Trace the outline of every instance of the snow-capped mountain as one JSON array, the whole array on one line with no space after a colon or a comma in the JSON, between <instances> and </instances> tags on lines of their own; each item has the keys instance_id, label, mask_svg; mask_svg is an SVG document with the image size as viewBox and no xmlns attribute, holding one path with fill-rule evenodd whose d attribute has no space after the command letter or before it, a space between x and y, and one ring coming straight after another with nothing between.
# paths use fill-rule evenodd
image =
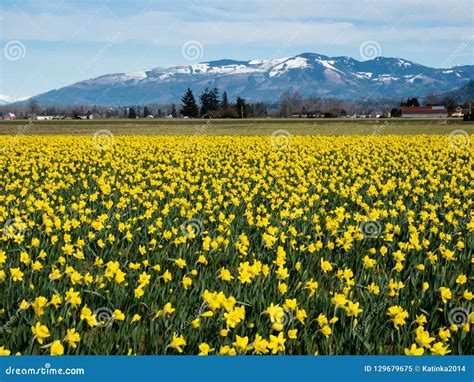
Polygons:
<instances>
[{"instance_id":1,"label":"snow-capped mountain","mask_svg":"<svg viewBox=\"0 0 474 382\"><path fill-rule=\"evenodd\" d=\"M25 100L29 98L30 97L14 97L6 95L0 95L0 106L1 106L17 102Z\"/></svg>"},{"instance_id":2,"label":"snow-capped mountain","mask_svg":"<svg viewBox=\"0 0 474 382\"><path fill-rule=\"evenodd\" d=\"M231 99L240 96L250 101L276 101L286 90L297 91L303 96L334 97L352 99L363 98L425 96L429 93L443 93L461 87L474 78L474 64L445 69L430 68L404 59L380 57L366 61L359 61L349 57L332 57L311 53L305 53L290 57L266 60L239 61L227 59L166 68L162 67L135 72L110 74L83 81L39 95L35 97L41 104L48 105L90 104L115 106L178 102L189 86L197 96L206 87L216 87L227 92Z\"/></svg>"}]
</instances>

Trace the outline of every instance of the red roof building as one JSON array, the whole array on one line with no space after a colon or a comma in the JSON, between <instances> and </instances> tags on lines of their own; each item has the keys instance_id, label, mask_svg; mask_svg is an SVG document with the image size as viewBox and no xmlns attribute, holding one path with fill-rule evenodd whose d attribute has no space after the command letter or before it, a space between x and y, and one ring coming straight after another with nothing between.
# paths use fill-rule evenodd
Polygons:
<instances>
[{"instance_id":1,"label":"red roof building","mask_svg":"<svg viewBox=\"0 0 474 382\"><path fill-rule=\"evenodd\" d=\"M11 113L7 113L4 115L4 119L7 120L16 120L16 118L15 114Z\"/></svg>"},{"instance_id":2,"label":"red roof building","mask_svg":"<svg viewBox=\"0 0 474 382\"><path fill-rule=\"evenodd\" d=\"M400 109L401 117L404 118L448 118L448 113L444 106L434 106L418 107L412 106L414 107L401 107Z\"/></svg>"}]
</instances>

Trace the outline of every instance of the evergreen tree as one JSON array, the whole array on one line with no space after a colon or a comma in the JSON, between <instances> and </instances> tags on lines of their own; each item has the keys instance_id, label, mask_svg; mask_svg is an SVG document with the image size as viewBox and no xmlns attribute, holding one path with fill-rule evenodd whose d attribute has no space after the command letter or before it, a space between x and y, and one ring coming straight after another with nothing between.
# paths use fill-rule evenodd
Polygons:
<instances>
[{"instance_id":1,"label":"evergreen tree","mask_svg":"<svg viewBox=\"0 0 474 382\"><path fill-rule=\"evenodd\" d=\"M413 97L415 98L409 98L405 101L406 102L402 101L400 106L411 107L418 107L420 106L417 98Z\"/></svg>"},{"instance_id":2,"label":"evergreen tree","mask_svg":"<svg viewBox=\"0 0 474 382\"><path fill-rule=\"evenodd\" d=\"M143 115L144 119L145 118L149 115L151 114L151 113L146 105L144 108Z\"/></svg>"},{"instance_id":3,"label":"evergreen tree","mask_svg":"<svg viewBox=\"0 0 474 382\"><path fill-rule=\"evenodd\" d=\"M217 88L215 88L211 91L210 96L210 101L211 111L216 111L219 109L220 103L218 99L219 92Z\"/></svg>"},{"instance_id":4,"label":"evergreen tree","mask_svg":"<svg viewBox=\"0 0 474 382\"><path fill-rule=\"evenodd\" d=\"M209 109L209 100L208 102L209 96L209 90L207 87L202 93L199 98L200 98L200 104L201 102L200 111L200 116L202 117L208 113Z\"/></svg>"},{"instance_id":5,"label":"evergreen tree","mask_svg":"<svg viewBox=\"0 0 474 382\"><path fill-rule=\"evenodd\" d=\"M235 108L239 118L245 118L247 115L248 109L245 100L240 97L238 97L236 101Z\"/></svg>"},{"instance_id":6,"label":"evergreen tree","mask_svg":"<svg viewBox=\"0 0 474 382\"><path fill-rule=\"evenodd\" d=\"M194 118L198 117L199 111L195 98L190 88L188 88L186 92L181 99L182 105L180 110L180 114L181 114L188 117Z\"/></svg>"},{"instance_id":7,"label":"evergreen tree","mask_svg":"<svg viewBox=\"0 0 474 382\"><path fill-rule=\"evenodd\" d=\"M390 112L390 116L393 117L398 117L402 116L400 114L400 109L398 108L392 108Z\"/></svg>"},{"instance_id":8,"label":"evergreen tree","mask_svg":"<svg viewBox=\"0 0 474 382\"><path fill-rule=\"evenodd\" d=\"M227 94L228 93L224 91L223 96L223 98L221 104L221 108L224 110L228 108L229 106L228 98Z\"/></svg>"},{"instance_id":9,"label":"evergreen tree","mask_svg":"<svg viewBox=\"0 0 474 382\"><path fill-rule=\"evenodd\" d=\"M206 116L211 117L217 114L219 106L218 93L219 93L217 88L210 90L206 88L200 97L201 104L201 108L200 112L201 116Z\"/></svg>"},{"instance_id":10,"label":"evergreen tree","mask_svg":"<svg viewBox=\"0 0 474 382\"><path fill-rule=\"evenodd\" d=\"M172 117L175 118L177 117L177 113L176 106L175 104L172 104L171 113Z\"/></svg>"},{"instance_id":11,"label":"evergreen tree","mask_svg":"<svg viewBox=\"0 0 474 382\"><path fill-rule=\"evenodd\" d=\"M136 119L137 115L136 110L135 112L135 108L131 107L130 109L129 107L128 118L132 119Z\"/></svg>"},{"instance_id":12,"label":"evergreen tree","mask_svg":"<svg viewBox=\"0 0 474 382\"><path fill-rule=\"evenodd\" d=\"M223 93L222 101L220 102L220 106L218 116L220 118L235 118L237 117L237 113L233 106L229 103L228 96L226 92Z\"/></svg>"}]
</instances>

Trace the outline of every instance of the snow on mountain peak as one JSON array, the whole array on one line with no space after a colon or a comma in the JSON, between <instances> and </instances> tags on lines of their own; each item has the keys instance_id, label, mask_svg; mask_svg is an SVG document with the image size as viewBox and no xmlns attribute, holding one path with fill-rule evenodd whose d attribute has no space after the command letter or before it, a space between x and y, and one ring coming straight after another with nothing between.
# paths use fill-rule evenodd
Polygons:
<instances>
[{"instance_id":1,"label":"snow on mountain peak","mask_svg":"<svg viewBox=\"0 0 474 382\"><path fill-rule=\"evenodd\" d=\"M126 73L121 76L123 81L134 80L141 80L147 78L147 75L145 71L135 71L137 72L132 72Z\"/></svg>"},{"instance_id":2,"label":"snow on mountain peak","mask_svg":"<svg viewBox=\"0 0 474 382\"><path fill-rule=\"evenodd\" d=\"M246 65L241 63L235 64L229 64L218 66L212 66L208 63L201 63L199 64L195 64L191 65L191 69L192 73L220 74L229 74L248 73L256 72L255 68L251 68Z\"/></svg>"},{"instance_id":3,"label":"snow on mountain peak","mask_svg":"<svg viewBox=\"0 0 474 382\"><path fill-rule=\"evenodd\" d=\"M213 74L217 75L263 73L268 72L270 77L281 74L291 69L302 69L308 67L308 60L302 57L294 56L268 60L235 61L233 60L223 60L193 64L185 66L177 66L159 70L160 75L158 78L163 80L172 78L176 74L204 74L209 75Z\"/></svg>"},{"instance_id":4,"label":"snow on mountain peak","mask_svg":"<svg viewBox=\"0 0 474 382\"><path fill-rule=\"evenodd\" d=\"M402 59L399 59L398 62L398 64L400 67L403 66L406 68L411 66L413 65L409 62Z\"/></svg>"},{"instance_id":5,"label":"snow on mountain peak","mask_svg":"<svg viewBox=\"0 0 474 382\"><path fill-rule=\"evenodd\" d=\"M0 95L0 105L4 105L8 104L25 100L31 97L14 97L6 95Z\"/></svg>"},{"instance_id":6,"label":"snow on mountain peak","mask_svg":"<svg viewBox=\"0 0 474 382\"><path fill-rule=\"evenodd\" d=\"M308 63L306 58L296 56L286 60L283 62L276 65L270 70L269 75L271 77L273 77L285 72L290 69L300 69L308 67Z\"/></svg>"},{"instance_id":7,"label":"snow on mountain peak","mask_svg":"<svg viewBox=\"0 0 474 382\"><path fill-rule=\"evenodd\" d=\"M266 60L252 60L248 62L250 66L251 65L260 65L265 63L269 61Z\"/></svg>"},{"instance_id":8,"label":"snow on mountain peak","mask_svg":"<svg viewBox=\"0 0 474 382\"><path fill-rule=\"evenodd\" d=\"M342 73L343 72L337 69L333 66L335 64L335 60L330 60L316 59L315 61L319 63L325 67L327 69L335 71Z\"/></svg>"}]
</instances>

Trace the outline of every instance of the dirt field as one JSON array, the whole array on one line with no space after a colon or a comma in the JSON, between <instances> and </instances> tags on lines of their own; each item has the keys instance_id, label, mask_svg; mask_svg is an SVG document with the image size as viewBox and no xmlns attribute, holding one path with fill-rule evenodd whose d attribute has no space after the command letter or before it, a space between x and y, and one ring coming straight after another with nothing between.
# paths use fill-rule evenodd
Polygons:
<instances>
[{"instance_id":1,"label":"dirt field","mask_svg":"<svg viewBox=\"0 0 474 382\"><path fill-rule=\"evenodd\" d=\"M21 120L0 122L0 135L90 135L105 128L115 135L260 135L271 135L276 131L282 129L293 135L401 135L433 134L442 135L460 129L470 134L474 134L474 122L464 122L459 119L419 119L415 120L397 119L362 120L346 119L269 119L227 120L178 119L172 120L145 119L133 121L128 119L112 120L70 120L36 121Z\"/></svg>"}]
</instances>

